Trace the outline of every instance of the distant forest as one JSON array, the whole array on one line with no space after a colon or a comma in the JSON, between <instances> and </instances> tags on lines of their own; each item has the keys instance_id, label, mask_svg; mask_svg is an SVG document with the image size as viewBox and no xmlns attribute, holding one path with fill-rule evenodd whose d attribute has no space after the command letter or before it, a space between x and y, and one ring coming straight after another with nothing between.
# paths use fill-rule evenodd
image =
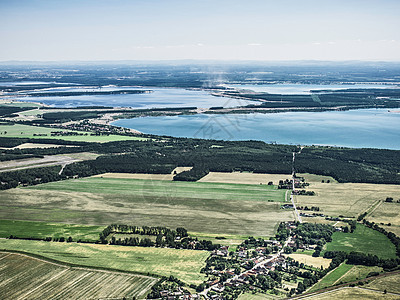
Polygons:
<instances>
[{"instance_id":1,"label":"distant forest","mask_svg":"<svg viewBox=\"0 0 400 300\"><path fill-rule=\"evenodd\" d=\"M174 180L187 181L195 181L212 171L224 172L241 171L260 173L267 173L290 174L292 170L292 152L300 150L297 146L268 144L260 141L223 141L182 138L159 137L146 141L125 141L102 143L67 142L63 141L40 139L35 139L36 142L44 143L75 144L74 148L26 149L1 150L1 155L14 156L20 156L45 155L89 151L101 154L97 159L75 163L66 166L61 176L57 175L61 167L40 168L0 173L1 189L13 187L19 184L33 184L64 179L75 176L84 177L107 172L138 173L171 173L175 167L180 166L194 167L190 170L175 175ZM376 149L358 149L311 146L303 149L301 154L296 155L295 171L299 173L311 173L321 175L331 176L340 182L400 184L400 151ZM30 139L6 138L2 137L0 141L0 147L11 147Z\"/></svg>"}]
</instances>

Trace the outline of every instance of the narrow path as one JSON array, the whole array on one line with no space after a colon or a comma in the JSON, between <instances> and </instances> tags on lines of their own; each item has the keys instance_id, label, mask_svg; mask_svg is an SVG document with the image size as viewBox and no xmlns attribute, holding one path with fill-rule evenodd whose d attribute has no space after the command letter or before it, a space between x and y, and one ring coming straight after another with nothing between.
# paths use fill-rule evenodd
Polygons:
<instances>
[{"instance_id":1,"label":"narrow path","mask_svg":"<svg viewBox=\"0 0 400 300\"><path fill-rule=\"evenodd\" d=\"M67 164L68 163L63 163L65 164L62 164L61 170L60 170L58 175L61 175L64 169Z\"/></svg>"}]
</instances>

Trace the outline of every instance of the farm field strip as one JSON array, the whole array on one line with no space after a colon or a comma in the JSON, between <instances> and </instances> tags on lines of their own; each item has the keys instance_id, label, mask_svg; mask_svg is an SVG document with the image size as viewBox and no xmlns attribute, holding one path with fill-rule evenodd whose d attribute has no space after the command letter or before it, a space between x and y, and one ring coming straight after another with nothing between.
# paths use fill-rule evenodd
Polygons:
<instances>
[{"instance_id":1,"label":"farm field strip","mask_svg":"<svg viewBox=\"0 0 400 300\"><path fill-rule=\"evenodd\" d=\"M350 270L353 266L342 263L340 266L335 269L331 271L313 286L311 287L310 292L332 286L337 280Z\"/></svg>"},{"instance_id":2,"label":"farm field strip","mask_svg":"<svg viewBox=\"0 0 400 300\"><path fill-rule=\"evenodd\" d=\"M72 267L77 272L98 272L90 267L95 267L125 271L142 274L155 274L161 276L168 276L172 275L188 283L192 283L199 284L204 279L204 275L200 273L200 269L204 267L206 258L209 256L209 252L205 251L191 250L182 250L166 248L133 247L91 244L63 243L22 240L16 240L0 239L0 248L11 251L16 250L23 251L29 253L40 255L46 258L53 259L58 261L86 267ZM101 271L102 274L113 274L113 271ZM141 278L149 278L148 276L138 275Z\"/></svg>"},{"instance_id":3,"label":"farm field strip","mask_svg":"<svg viewBox=\"0 0 400 300\"><path fill-rule=\"evenodd\" d=\"M16 254L10 254L1 262L0 276L1 280L0 299L73 299L112 298L130 297L143 295L158 279L145 276L107 271L84 269L65 266L47 262L24 255Z\"/></svg>"},{"instance_id":4,"label":"farm field strip","mask_svg":"<svg viewBox=\"0 0 400 300\"><path fill-rule=\"evenodd\" d=\"M277 190L272 187L248 185L234 184L202 183L184 182L173 182L154 180L130 179L121 179L90 177L92 178L76 179L49 183L31 187L29 189L66 191L100 193L112 193L116 191L120 194L135 194L139 191L144 196L164 196L166 190L172 193L174 197L189 198L212 199L246 200L257 201L264 201L271 200L280 202L284 200L286 190Z\"/></svg>"}]
</instances>

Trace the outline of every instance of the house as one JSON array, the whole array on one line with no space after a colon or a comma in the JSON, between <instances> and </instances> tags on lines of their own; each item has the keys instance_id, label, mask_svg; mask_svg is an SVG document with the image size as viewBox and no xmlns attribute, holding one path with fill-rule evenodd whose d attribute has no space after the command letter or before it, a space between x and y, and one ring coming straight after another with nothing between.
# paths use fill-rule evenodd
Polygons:
<instances>
[{"instance_id":1,"label":"house","mask_svg":"<svg viewBox=\"0 0 400 300\"><path fill-rule=\"evenodd\" d=\"M219 283L221 284L218 284L211 287L213 288L210 288L216 292L220 292L219 293L223 292L225 288L223 284Z\"/></svg>"}]
</instances>

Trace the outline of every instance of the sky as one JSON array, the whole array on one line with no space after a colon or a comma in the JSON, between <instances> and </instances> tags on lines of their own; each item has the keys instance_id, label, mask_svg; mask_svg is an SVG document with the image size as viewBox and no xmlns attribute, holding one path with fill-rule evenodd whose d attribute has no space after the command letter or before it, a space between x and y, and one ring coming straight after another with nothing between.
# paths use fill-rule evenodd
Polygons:
<instances>
[{"instance_id":1,"label":"sky","mask_svg":"<svg viewBox=\"0 0 400 300\"><path fill-rule=\"evenodd\" d=\"M193 59L208 60L263 60L270 61L293 60L345 60L400 61L400 0L241 0L107 0L0 0L0 61L18 60L27 61L167 60Z\"/></svg>"}]
</instances>

